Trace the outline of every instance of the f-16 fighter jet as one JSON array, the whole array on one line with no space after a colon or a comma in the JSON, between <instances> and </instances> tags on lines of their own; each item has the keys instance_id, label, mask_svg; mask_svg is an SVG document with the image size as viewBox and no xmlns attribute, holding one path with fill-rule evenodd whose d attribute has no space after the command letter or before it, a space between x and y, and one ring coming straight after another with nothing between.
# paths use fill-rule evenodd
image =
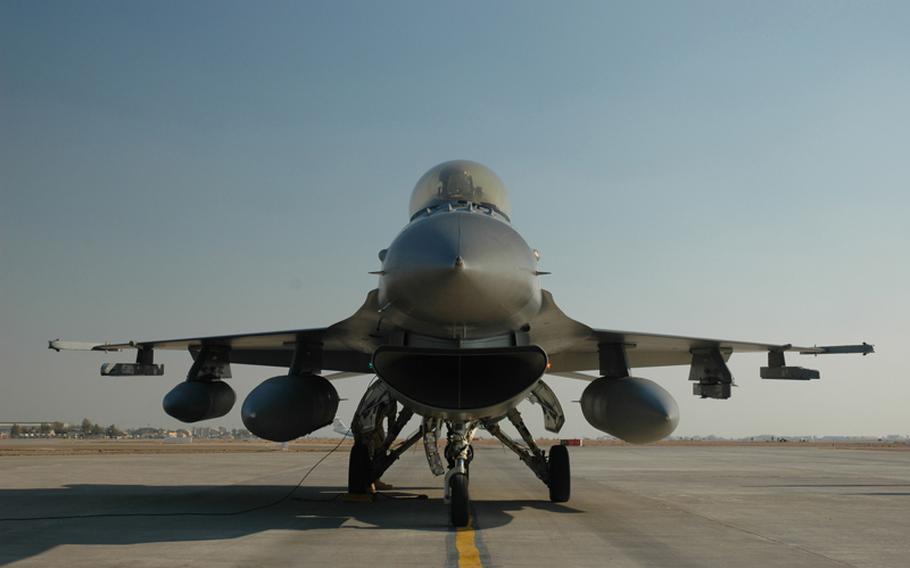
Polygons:
<instances>
[{"instance_id":1,"label":"f-16 fighter jet","mask_svg":"<svg viewBox=\"0 0 910 568\"><path fill-rule=\"evenodd\" d=\"M153 362L155 349L188 350L194 361L186 378L163 398L164 411L184 423L225 416L235 404L235 393L227 383L233 363L283 368L280 375L267 379L248 394L240 409L243 422L253 434L271 441L288 442L334 422L339 400L333 381L364 373L377 376L363 395L351 423L354 441L350 455L348 486L351 493L366 493L405 450L422 441L431 471L442 478L452 524L463 527L469 520L469 471L473 457L472 442L478 429L484 429L515 453L548 488L551 502L566 502L570 497L570 462L566 447L539 448L516 407L527 398L543 410L545 429L557 434L566 420L560 402L543 378L547 373L589 381L580 401L584 417L595 428L631 443L648 443L671 435L678 422L678 406L670 394L655 382L630 375L633 368L678 365L689 365L694 394L704 398L729 399L733 378L725 362L735 352L766 352L769 364L759 372L764 379L810 380L819 378L818 371L787 365L784 354L872 353L871 345L805 347L654 334L593 328L564 314L540 282L539 256L513 227L507 190L493 170L471 161L450 161L432 168L419 179L410 197L409 223L379 255L378 286L352 316L326 327L273 332L167 340L100 344L50 341L51 349L136 350L136 362L103 364L102 375L162 375L164 366ZM420 418L419 430L402 438L401 432L415 414ZM520 441L504 433L500 427L505 419L519 431ZM446 438L440 455L439 437Z\"/></svg>"}]
</instances>

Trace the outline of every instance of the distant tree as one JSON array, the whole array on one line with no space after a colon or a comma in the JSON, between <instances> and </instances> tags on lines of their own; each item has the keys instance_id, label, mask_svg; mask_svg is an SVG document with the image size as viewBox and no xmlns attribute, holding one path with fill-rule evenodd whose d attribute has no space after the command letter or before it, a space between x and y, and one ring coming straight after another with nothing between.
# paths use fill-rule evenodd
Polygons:
<instances>
[{"instance_id":1,"label":"distant tree","mask_svg":"<svg viewBox=\"0 0 910 568\"><path fill-rule=\"evenodd\" d=\"M93 424L91 430L91 435L94 436L98 437L104 435L105 431L105 429L99 424Z\"/></svg>"},{"instance_id":2,"label":"distant tree","mask_svg":"<svg viewBox=\"0 0 910 568\"><path fill-rule=\"evenodd\" d=\"M109 438L119 438L125 434L113 424L109 426L105 431L105 435Z\"/></svg>"},{"instance_id":3,"label":"distant tree","mask_svg":"<svg viewBox=\"0 0 910 568\"><path fill-rule=\"evenodd\" d=\"M45 436L49 435L52 430L52 429L50 424L45 422L46 423L41 423L39 429L40 434L41 434Z\"/></svg>"},{"instance_id":4,"label":"distant tree","mask_svg":"<svg viewBox=\"0 0 910 568\"><path fill-rule=\"evenodd\" d=\"M56 435L62 435L67 433L68 429L63 422L55 421L52 425L53 430Z\"/></svg>"},{"instance_id":5,"label":"distant tree","mask_svg":"<svg viewBox=\"0 0 910 568\"><path fill-rule=\"evenodd\" d=\"M83 436L87 436L91 435L94 425L88 418L84 418L81 423L81 431Z\"/></svg>"},{"instance_id":6,"label":"distant tree","mask_svg":"<svg viewBox=\"0 0 910 568\"><path fill-rule=\"evenodd\" d=\"M22 431L20 426L19 425L14 423L11 428L10 433L10 437L13 438L17 438L21 435Z\"/></svg>"}]
</instances>

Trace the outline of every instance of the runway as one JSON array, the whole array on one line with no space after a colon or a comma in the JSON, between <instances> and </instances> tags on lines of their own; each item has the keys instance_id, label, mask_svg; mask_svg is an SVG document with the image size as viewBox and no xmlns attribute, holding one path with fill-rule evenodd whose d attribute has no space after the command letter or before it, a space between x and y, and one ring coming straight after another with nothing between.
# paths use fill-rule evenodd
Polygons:
<instances>
[{"instance_id":1,"label":"runway","mask_svg":"<svg viewBox=\"0 0 910 568\"><path fill-rule=\"evenodd\" d=\"M141 515L32 521L0 521L0 564L14 566L230 566L618 566L906 566L910 551L910 451L825 449L788 444L777 447L720 446L572 447L573 499L564 505L549 504L546 489L514 455L496 447L478 447L472 469L473 528L458 532L449 529L440 480L428 471L422 452L409 451L383 479L396 487L371 503L345 500L347 453L343 449L328 457L290 498L275 506L235 515L225 514L278 501L325 452L0 456L0 517L42 517L87 514L137 514Z\"/></svg>"}]
</instances>

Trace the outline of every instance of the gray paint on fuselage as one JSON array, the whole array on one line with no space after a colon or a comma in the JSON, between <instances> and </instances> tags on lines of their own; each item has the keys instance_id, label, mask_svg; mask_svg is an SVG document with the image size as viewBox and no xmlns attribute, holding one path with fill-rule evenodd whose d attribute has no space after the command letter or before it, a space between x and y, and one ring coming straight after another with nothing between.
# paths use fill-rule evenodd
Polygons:
<instances>
[{"instance_id":1,"label":"gray paint on fuselage","mask_svg":"<svg viewBox=\"0 0 910 568\"><path fill-rule=\"evenodd\" d=\"M388 248L383 262L379 288L379 301L384 318L406 330L432 336L452 338L473 338L497 335L514 331L526 324L539 312L542 301L536 266L537 260L533 251L513 227L490 211L468 205L451 208L443 207L416 218L406 226Z\"/></svg>"}]
</instances>

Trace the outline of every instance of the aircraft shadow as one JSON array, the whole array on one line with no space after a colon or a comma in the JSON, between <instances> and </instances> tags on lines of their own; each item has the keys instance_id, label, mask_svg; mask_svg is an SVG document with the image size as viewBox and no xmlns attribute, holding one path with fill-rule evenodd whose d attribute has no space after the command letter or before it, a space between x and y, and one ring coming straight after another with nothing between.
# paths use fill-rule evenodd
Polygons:
<instances>
[{"instance_id":1,"label":"aircraft shadow","mask_svg":"<svg viewBox=\"0 0 910 568\"><path fill-rule=\"evenodd\" d=\"M438 498L429 498L419 491L424 487L406 487L382 492L372 501L351 501L346 498L346 488L339 486L302 486L285 499L291 488L284 485L166 486L97 484L75 484L53 489L0 489L0 566L37 555L60 545L126 545L157 542L205 541L238 538L269 530L292 530L305 531L314 529L450 531L447 506ZM581 513L578 509L545 501L519 500L484 501L474 502L478 515L478 529L493 528L507 524L513 519L512 512L527 508L542 509L556 513Z\"/></svg>"},{"instance_id":2,"label":"aircraft shadow","mask_svg":"<svg viewBox=\"0 0 910 568\"><path fill-rule=\"evenodd\" d=\"M877 484L865 483L841 483L835 484L813 483L805 484L772 484L750 485L744 485L744 487L769 488L843 488L860 487L877 488L900 487L910 487L910 484L898 483L881 483Z\"/></svg>"}]
</instances>

